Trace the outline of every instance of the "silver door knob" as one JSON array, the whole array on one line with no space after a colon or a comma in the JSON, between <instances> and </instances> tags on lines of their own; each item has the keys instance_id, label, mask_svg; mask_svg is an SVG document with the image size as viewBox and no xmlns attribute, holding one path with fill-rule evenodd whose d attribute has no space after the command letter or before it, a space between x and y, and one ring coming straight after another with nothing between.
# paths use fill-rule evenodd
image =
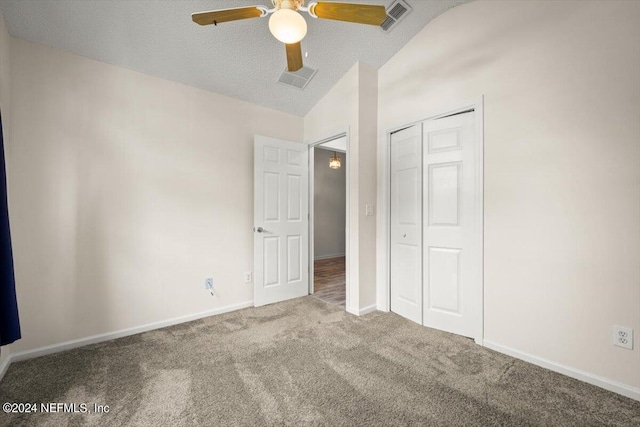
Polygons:
<instances>
[{"instance_id":1,"label":"silver door knob","mask_svg":"<svg viewBox=\"0 0 640 427\"><path fill-rule=\"evenodd\" d=\"M255 228L254 226L254 231L260 233L261 233L265 230L261 227L259 227Z\"/></svg>"}]
</instances>

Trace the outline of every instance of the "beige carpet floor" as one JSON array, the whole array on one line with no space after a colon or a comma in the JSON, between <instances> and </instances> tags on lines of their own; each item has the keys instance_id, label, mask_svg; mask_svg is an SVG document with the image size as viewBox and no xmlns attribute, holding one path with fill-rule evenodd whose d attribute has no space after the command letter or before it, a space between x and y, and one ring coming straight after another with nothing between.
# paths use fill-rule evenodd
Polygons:
<instances>
[{"instance_id":1,"label":"beige carpet floor","mask_svg":"<svg viewBox=\"0 0 640 427\"><path fill-rule=\"evenodd\" d=\"M365 426L424 425L438 426L543 425L553 426L640 425L640 403L484 348L464 338L419 326L391 313L377 312L358 318L312 296L264 307L247 309L13 364L0 383L0 402L77 403L109 405L109 413L0 414L0 424L15 426L92 426L353 425Z\"/></svg>"}]
</instances>

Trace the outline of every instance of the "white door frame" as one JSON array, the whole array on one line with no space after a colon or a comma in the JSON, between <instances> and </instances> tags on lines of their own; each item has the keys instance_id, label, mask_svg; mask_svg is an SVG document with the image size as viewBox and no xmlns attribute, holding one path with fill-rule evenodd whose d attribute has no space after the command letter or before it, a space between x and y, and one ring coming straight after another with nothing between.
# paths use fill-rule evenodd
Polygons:
<instances>
[{"instance_id":1,"label":"white door frame","mask_svg":"<svg viewBox=\"0 0 640 427\"><path fill-rule=\"evenodd\" d=\"M315 142L308 143L309 157L309 238L309 294L314 294L314 264L315 260L314 245L314 154L314 150L316 146L323 144L342 137L346 138L346 160L344 163L346 180L345 227L345 271L346 301L345 308L350 307L350 293L349 266L349 223L350 201L349 152L349 132L345 131L332 136Z\"/></svg>"},{"instance_id":2,"label":"white door frame","mask_svg":"<svg viewBox=\"0 0 640 427\"><path fill-rule=\"evenodd\" d=\"M379 293L378 309L384 311L390 311L391 293L390 269L391 223L391 205L390 201L391 179L391 134L399 130L430 120L472 109L476 112L475 134L478 147L478 155L476 159L476 168L477 180L480 190L476 196L478 210L476 217L478 222L476 228L480 234L477 247L473 249L480 258L482 266L478 280L482 288L480 306L479 324L474 327L475 331L474 339L477 344L483 345L484 327L484 202L484 127L483 96L470 101L457 103L448 108L440 108L425 115L423 119L418 120L391 128L386 133L386 145L385 150L386 162L384 166L385 177L383 184L386 219L382 223L384 232L382 238L378 240L384 245L383 252L386 256L386 274L380 276L384 292Z\"/></svg>"}]
</instances>

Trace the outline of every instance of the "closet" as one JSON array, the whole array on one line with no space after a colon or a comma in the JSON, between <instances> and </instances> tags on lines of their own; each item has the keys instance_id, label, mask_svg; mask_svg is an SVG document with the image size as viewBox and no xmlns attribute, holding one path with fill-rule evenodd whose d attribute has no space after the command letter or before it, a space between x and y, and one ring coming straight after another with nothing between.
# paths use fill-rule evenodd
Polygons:
<instances>
[{"instance_id":1,"label":"closet","mask_svg":"<svg viewBox=\"0 0 640 427\"><path fill-rule=\"evenodd\" d=\"M481 128L476 120L479 115L472 109L428 120L391 133L391 158L390 267L391 311L422 325L478 339L482 333L482 165Z\"/></svg>"}]
</instances>

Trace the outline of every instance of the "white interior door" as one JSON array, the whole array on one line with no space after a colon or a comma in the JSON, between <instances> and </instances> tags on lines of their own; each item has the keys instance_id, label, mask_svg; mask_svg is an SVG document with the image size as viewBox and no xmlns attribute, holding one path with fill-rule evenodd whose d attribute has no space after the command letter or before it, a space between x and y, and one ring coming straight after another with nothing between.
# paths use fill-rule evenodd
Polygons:
<instances>
[{"instance_id":1,"label":"white interior door","mask_svg":"<svg viewBox=\"0 0 640 427\"><path fill-rule=\"evenodd\" d=\"M308 199L308 149L306 145L256 135L254 145L254 305L259 306L302 296L307 295L309 290Z\"/></svg>"},{"instance_id":2,"label":"white interior door","mask_svg":"<svg viewBox=\"0 0 640 427\"><path fill-rule=\"evenodd\" d=\"M422 167L422 125L418 124L391 135L391 246L390 251L391 310L417 323L422 323Z\"/></svg>"},{"instance_id":3,"label":"white interior door","mask_svg":"<svg viewBox=\"0 0 640 427\"><path fill-rule=\"evenodd\" d=\"M482 260L480 247L481 243L481 201L478 197L481 179L478 175L477 159L481 154L475 138L475 112L469 112L424 122L423 165L424 210L423 217L423 237L424 295L423 325L470 337L478 337L478 329L481 325L482 284L481 279Z\"/></svg>"}]
</instances>

